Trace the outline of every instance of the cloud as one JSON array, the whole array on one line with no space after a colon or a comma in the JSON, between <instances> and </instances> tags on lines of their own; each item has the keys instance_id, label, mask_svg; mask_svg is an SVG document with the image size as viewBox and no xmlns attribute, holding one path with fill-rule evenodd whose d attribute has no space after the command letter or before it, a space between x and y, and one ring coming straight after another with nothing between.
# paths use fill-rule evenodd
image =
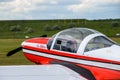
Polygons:
<instances>
[{"instance_id":1,"label":"cloud","mask_svg":"<svg viewBox=\"0 0 120 80\"><path fill-rule=\"evenodd\" d=\"M40 3L39 4L45 3L44 2L44 0L13 0L15 1L11 2L11 6L15 8L11 11L16 12L28 12L36 9L36 4Z\"/></svg>"},{"instance_id":2,"label":"cloud","mask_svg":"<svg viewBox=\"0 0 120 80\"><path fill-rule=\"evenodd\" d=\"M0 2L11 2L13 0L0 0Z\"/></svg>"},{"instance_id":3,"label":"cloud","mask_svg":"<svg viewBox=\"0 0 120 80\"><path fill-rule=\"evenodd\" d=\"M119 3L120 6L120 0L83 0L81 3L68 6L68 10L70 10L74 12L86 12L91 11L89 12L93 11L97 11L95 10L100 11L105 8L105 6L108 8L112 5L115 5ZM106 6L106 5L107 5L108 6ZM117 7L118 7L118 6L117 5Z\"/></svg>"},{"instance_id":4,"label":"cloud","mask_svg":"<svg viewBox=\"0 0 120 80\"><path fill-rule=\"evenodd\" d=\"M23 17L25 16L26 19L27 15L28 17L29 15L28 20L30 16L30 19L33 17L39 16L38 13L40 14L43 13L41 14L49 13L50 15L52 17L51 15L55 15L56 11L57 13L59 12L63 13L61 12L65 11L65 7L62 5L60 4L65 3L60 1L62 0L4 0L6 1L2 0L0 2L0 17L3 19L8 19L6 18L11 19L24 19ZM1 15L1 14L5 14L3 15ZM13 15L14 13L14 17ZM45 14L44 16L46 16ZM35 15L36 14L38 15Z\"/></svg>"},{"instance_id":5,"label":"cloud","mask_svg":"<svg viewBox=\"0 0 120 80\"><path fill-rule=\"evenodd\" d=\"M119 14L120 6L120 0L73 0L75 1L71 0L0 0L0 19L32 19L48 19L65 18L97 18L106 17L111 17L112 14L112 17L120 17ZM100 16L102 17L97 17Z\"/></svg>"},{"instance_id":6,"label":"cloud","mask_svg":"<svg viewBox=\"0 0 120 80\"><path fill-rule=\"evenodd\" d=\"M3 19L24 19L28 18L29 19L30 18L31 20L32 16L32 15L29 14L29 12L37 9L36 6L37 8L37 4L42 4L46 1L42 0L6 0L1 2L0 0L0 17ZM42 9L46 9L45 8L44 6L38 6L41 7Z\"/></svg>"},{"instance_id":7,"label":"cloud","mask_svg":"<svg viewBox=\"0 0 120 80\"><path fill-rule=\"evenodd\" d=\"M111 17L115 18L119 18L118 17L120 18L120 11L119 12L120 8L120 0L81 0L83 1L77 4L70 5L67 7L69 11L71 11L78 16L83 18L87 18L86 17L90 19L99 18L113 18Z\"/></svg>"}]
</instances>

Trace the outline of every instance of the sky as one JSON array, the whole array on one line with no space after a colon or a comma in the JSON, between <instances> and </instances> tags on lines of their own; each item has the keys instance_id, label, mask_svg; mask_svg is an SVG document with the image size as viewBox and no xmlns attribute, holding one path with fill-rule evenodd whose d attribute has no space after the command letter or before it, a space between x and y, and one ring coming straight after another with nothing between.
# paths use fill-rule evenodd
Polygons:
<instances>
[{"instance_id":1,"label":"sky","mask_svg":"<svg viewBox=\"0 0 120 80\"><path fill-rule=\"evenodd\" d=\"M91 19L89 20L94 19L120 19L120 0L0 0L0 20L34 20L39 19L37 20L50 19Z\"/></svg>"}]
</instances>

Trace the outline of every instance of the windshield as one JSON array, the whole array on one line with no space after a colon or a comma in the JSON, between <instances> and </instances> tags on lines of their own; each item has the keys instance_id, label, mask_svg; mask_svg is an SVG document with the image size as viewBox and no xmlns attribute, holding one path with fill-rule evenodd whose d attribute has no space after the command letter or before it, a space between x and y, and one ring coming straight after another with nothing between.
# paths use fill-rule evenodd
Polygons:
<instances>
[{"instance_id":1,"label":"windshield","mask_svg":"<svg viewBox=\"0 0 120 80\"><path fill-rule=\"evenodd\" d=\"M58 36L55 37L57 37L54 45L53 48L54 49L58 50L71 52L76 53L79 47L79 46L84 38L89 35L97 32L93 31L92 31L85 28L86 29L82 28L71 28L73 29L68 29L61 32L60 32Z\"/></svg>"},{"instance_id":2,"label":"windshield","mask_svg":"<svg viewBox=\"0 0 120 80\"><path fill-rule=\"evenodd\" d=\"M94 50L103 48L113 46L111 45L116 44L114 43L105 37L103 36L98 36L94 38L89 41L85 49L85 52Z\"/></svg>"}]
</instances>

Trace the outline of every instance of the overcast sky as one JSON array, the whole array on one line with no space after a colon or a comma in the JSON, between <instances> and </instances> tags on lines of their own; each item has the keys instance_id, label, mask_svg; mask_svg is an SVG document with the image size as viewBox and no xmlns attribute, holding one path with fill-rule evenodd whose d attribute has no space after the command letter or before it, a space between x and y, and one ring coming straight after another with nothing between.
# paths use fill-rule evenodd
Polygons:
<instances>
[{"instance_id":1,"label":"overcast sky","mask_svg":"<svg viewBox=\"0 0 120 80\"><path fill-rule=\"evenodd\" d=\"M120 0L0 0L0 20L21 20L38 19L72 19L70 18L79 19L110 19L110 18L114 19L119 18L120 20Z\"/></svg>"}]
</instances>

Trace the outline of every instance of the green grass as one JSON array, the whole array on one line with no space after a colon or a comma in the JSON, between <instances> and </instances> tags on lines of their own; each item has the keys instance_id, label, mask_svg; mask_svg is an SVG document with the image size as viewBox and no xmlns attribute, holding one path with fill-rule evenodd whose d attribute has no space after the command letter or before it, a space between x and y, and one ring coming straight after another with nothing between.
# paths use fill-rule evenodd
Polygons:
<instances>
[{"instance_id":1,"label":"green grass","mask_svg":"<svg viewBox=\"0 0 120 80\"><path fill-rule=\"evenodd\" d=\"M120 37L111 37L111 39L119 44L120 44Z\"/></svg>"},{"instance_id":2,"label":"green grass","mask_svg":"<svg viewBox=\"0 0 120 80\"><path fill-rule=\"evenodd\" d=\"M31 62L25 58L22 51L19 52L9 57L6 57L7 52L9 52L9 51L14 49L20 46L21 42L22 42L26 39L0 39L0 65L26 65L35 64ZM111 38L111 39L116 41L116 42L120 43L120 38Z\"/></svg>"}]
</instances>

